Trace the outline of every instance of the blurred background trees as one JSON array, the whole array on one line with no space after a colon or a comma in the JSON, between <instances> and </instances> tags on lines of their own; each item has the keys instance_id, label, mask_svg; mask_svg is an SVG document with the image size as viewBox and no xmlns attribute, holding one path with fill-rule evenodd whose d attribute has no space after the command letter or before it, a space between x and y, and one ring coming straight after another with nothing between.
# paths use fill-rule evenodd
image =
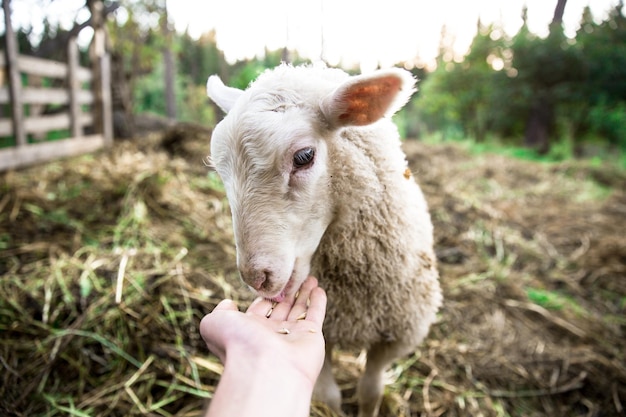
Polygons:
<instances>
[{"instance_id":1,"label":"blurred background trees","mask_svg":"<svg viewBox=\"0 0 626 417\"><path fill-rule=\"evenodd\" d=\"M626 20L621 0L603 21L597 21L588 7L580 18L581 26L573 39L565 36L560 21L565 1L555 1L555 17L548 36L543 38L532 33L526 24L526 10L520 11L525 23L513 37L496 25L477 22L477 32L465 57L455 57L446 41L444 28L436 69L412 68L412 72L420 79L419 91L408 106L396 118L404 136L445 140L470 139L478 143L498 143L530 149L537 153L564 157L626 150ZM116 133L128 138L135 134L134 116L146 113L183 121L191 121L211 126L215 123L217 109L206 99L205 85L208 74L218 74L230 85L244 89L262 70L278 65L286 56L294 64L308 62L294 51L276 50L249 60L232 63L226 61L217 45L215 30L195 39L186 32L176 33L168 20L165 0L122 0L118 2L104 1L113 63ZM51 46L68 36L66 32L48 23L42 38L35 45L29 36L28 29L22 28L19 37L21 54L40 54L47 50L65 50Z\"/></svg>"},{"instance_id":2,"label":"blurred background trees","mask_svg":"<svg viewBox=\"0 0 626 417\"><path fill-rule=\"evenodd\" d=\"M601 145L626 150L626 21L621 1L610 13L606 20L596 23L588 7L581 17L581 26L574 39L566 38L559 22L554 22L547 38L541 38L531 33L525 23L516 35L509 39L499 27L478 24L478 30L470 49L462 62L440 59L438 67L423 80L419 94L412 104L411 115L426 133L440 135L443 139L470 138L483 142L487 137L513 145L522 145L544 154L565 145L574 154L582 155ZM525 22L526 10L522 14Z\"/></svg>"}]
</instances>

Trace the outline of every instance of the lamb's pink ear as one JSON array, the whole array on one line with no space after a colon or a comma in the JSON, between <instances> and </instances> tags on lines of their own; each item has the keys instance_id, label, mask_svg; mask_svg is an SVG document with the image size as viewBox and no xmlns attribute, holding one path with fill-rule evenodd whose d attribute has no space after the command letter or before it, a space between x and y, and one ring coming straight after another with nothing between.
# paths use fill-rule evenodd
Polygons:
<instances>
[{"instance_id":1,"label":"lamb's pink ear","mask_svg":"<svg viewBox=\"0 0 626 417\"><path fill-rule=\"evenodd\" d=\"M226 113L230 111L239 97L243 94L242 90L224 85L224 84L218 76L213 75L208 78L207 85L207 96Z\"/></svg>"},{"instance_id":2,"label":"lamb's pink ear","mask_svg":"<svg viewBox=\"0 0 626 417\"><path fill-rule=\"evenodd\" d=\"M375 122L385 116L391 116L406 103L415 90L415 80L409 72L404 70L395 68L396 69L382 70L370 74L353 77L340 86L320 103L320 108L331 128L336 128L346 126L364 126Z\"/></svg>"}]
</instances>

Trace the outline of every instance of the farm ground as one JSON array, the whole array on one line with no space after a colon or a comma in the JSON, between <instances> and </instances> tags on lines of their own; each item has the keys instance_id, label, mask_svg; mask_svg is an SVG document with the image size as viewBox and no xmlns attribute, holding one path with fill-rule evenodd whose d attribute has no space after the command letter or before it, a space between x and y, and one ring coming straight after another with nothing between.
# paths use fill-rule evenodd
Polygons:
<instances>
[{"instance_id":1,"label":"farm ground","mask_svg":"<svg viewBox=\"0 0 626 417\"><path fill-rule=\"evenodd\" d=\"M237 280L229 210L218 179L201 163L208 150L210 131L189 125L180 125L130 141L123 141L102 152L0 175L0 414L9 416L78 415L101 416L158 415L198 416L218 380L222 365L208 353L197 332L198 321L223 297L235 298L244 306L252 297ZM407 140L405 148L411 169L427 195L435 227L436 245L445 300L439 319L420 351L396 364L390 371L381 416L623 416L626 399L626 172L609 167L595 167L582 163L539 164L492 155L473 155L456 145L431 145ZM359 351L336 353L337 377L344 392L344 412L355 413L355 383L364 362ZM311 416L331 416L321 405L314 405Z\"/></svg>"}]
</instances>

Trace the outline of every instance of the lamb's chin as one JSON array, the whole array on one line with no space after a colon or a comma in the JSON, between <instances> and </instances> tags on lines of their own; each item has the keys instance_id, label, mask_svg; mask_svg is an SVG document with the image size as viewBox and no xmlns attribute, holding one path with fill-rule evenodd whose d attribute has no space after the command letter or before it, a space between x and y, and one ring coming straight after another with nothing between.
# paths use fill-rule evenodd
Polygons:
<instances>
[{"instance_id":1,"label":"lamb's chin","mask_svg":"<svg viewBox=\"0 0 626 417\"><path fill-rule=\"evenodd\" d=\"M282 290L276 294L277 293L269 293L263 294L259 293L259 297L260 296L264 298L273 302L281 302L285 300L290 293L290 288L292 281L290 280Z\"/></svg>"},{"instance_id":2,"label":"lamb's chin","mask_svg":"<svg viewBox=\"0 0 626 417\"><path fill-rule=\"evenodd\" d=\"M290 296L297 292L307 276L306 274L302 277L294 270L291 276L288 281L282 289L278 294L272 295L261 295L265 298L273 302L281 302Z\"/></svg>"},{"instance_id":3,"label":"lamb's chin","mask_svg":"<svg viewBox=\"0 0 626 417\"><path fill-rule=\"evenodd\" d=\"M268 299L271 300L269 301L280 303L278 302L282 302L286 297L285 290L284 290L279 293L280 294L274 297Z\"/></svg>"}]
</instances>

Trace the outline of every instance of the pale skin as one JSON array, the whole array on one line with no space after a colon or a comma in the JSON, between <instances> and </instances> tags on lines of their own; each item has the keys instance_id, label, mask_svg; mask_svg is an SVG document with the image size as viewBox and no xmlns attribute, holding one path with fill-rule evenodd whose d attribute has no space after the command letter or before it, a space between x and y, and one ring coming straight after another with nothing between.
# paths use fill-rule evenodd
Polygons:
<instances>
[{"instance_id":1,"label":"pale skin","mask_svg":"<svg viewBox=\"0 0 626 417\"><path fill-rule=\"evenodd\" d=\"M200 332L210 350L219 357L224 365L224 371L207 412L206 417L236 416L275 417L287 417L308 416L313 389L324 360L324 341L322 329L326 305L326 295L314 277L307 277L297 294L292 294L279 303L258 297L243 314L232 300L223 300L200 322Z\"/></svg>"}]
</instances>

